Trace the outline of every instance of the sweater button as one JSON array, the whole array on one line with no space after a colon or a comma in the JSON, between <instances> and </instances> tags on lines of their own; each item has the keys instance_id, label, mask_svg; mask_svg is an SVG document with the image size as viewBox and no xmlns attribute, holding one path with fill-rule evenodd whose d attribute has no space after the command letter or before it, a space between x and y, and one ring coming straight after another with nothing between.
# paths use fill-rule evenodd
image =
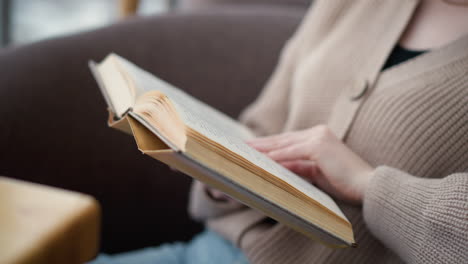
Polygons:
<instances>
[{"instance_id":1,"label":"sweater button","mask_svg":"<svg viewBox=\"0 0 468 264\"><path fill-rule=\"evenodd\" d=\"M358 81L352 86L351 86L349 90L350 90L349 95L351 101L356 101L362 98L366 93L369 87L369 84L367 80L360 80L362 81Z\"/></svg>"}]
</instances>

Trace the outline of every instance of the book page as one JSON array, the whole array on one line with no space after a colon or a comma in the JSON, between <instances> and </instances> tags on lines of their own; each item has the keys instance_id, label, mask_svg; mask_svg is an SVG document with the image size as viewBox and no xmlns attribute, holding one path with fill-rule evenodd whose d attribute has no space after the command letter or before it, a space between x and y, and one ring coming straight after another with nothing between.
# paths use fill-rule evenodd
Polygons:
<instances>
[{"instance_id":1,"label":"book page","mask_svg":"<svg viewBox=\"0 0 468 264\"><path fill-rule=\"evenodd\" d=\"M135 85L136 95L137 97L151 90L157 90L161 92L178 105L178 109L181 106L197 113L197 116L201 117L205 120L211 120L211 122L216 124L221 129L223 133L246 140L254 137L254 134L245 126L219 111L191 96L181 90L145 71L139 68L130 62L120 57L118 58L119 63L125 70L124 74L128 74Z\"/></svg>"},{"instance_id":2,"label":"book page","mask_svg":"<svg viewBox=\"0 0 468 264\"><path fill-rule=\"evenodd\" d=\"M245 143L246 140L254 136L247 128L220 112L167 83L140 69L131 63L123 59L118 59L120 63L134 83L138 92L137 94L152 90L157 90L162 92L172 101L185 124L202 134L233 152L243 157L262 169L282 180L290 185L323 205L342 218L347 219L336 204L331 197L316 187L269 158L265 155L255 150Z\"/></svg>"},{"instance_id":3,"label":"book page","mask_svg":"<svg viewBox=\"0 0 468 264\"><path fill-rule=\"evenodd\" d=\"M90 64L91 69L95 77L98 82L99 87L108 105L117 117L121 118L128 109L133 106L135 99L135 94L130 90L124 77L122 74L119 74L117 66L115 62L116 58L112 55L107 56L105 60L97 66Z\"/></svg>"}]
</instances>

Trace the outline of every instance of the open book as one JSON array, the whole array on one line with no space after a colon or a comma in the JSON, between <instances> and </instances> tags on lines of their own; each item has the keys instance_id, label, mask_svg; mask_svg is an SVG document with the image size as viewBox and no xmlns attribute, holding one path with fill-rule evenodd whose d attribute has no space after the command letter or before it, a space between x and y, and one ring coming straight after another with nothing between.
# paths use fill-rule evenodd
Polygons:
<instances>
[{"instance_id":1,"label":"open book","mask_svg":"<svg viewBox=\"0 0 468 264\"><path fill-rule=\"evenodd\" d=\"M110 54L104 61L98 64L91 61L90 66L110 109L109 126L134 135L139 149L144 153L177 169L186 174L226 193L247 205L260 211L274 219L312 238L332 246L355 246L352 226L333 200L319 189L244 143L248 139L254 137L253 133L246 127L220 112L154 76L115 54Z\"/></svg>"}]
</instances>

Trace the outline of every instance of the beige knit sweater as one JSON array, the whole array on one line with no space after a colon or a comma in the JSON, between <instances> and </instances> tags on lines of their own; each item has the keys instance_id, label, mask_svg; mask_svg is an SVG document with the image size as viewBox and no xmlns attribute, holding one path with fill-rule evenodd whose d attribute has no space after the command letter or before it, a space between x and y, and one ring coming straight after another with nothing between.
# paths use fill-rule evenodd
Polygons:
<instances>
[{"instance_id":1,"label":"beige knit sweater","mask_svg":"<svg viewBox=\"0 0 468 264\"><path fill-rule=\"evenodd\" d=\"M261 135L306 128L319 124L327 124L351 149L376 168L372 181L366 193L362 208L337 202L352 223L359 248L355 249L330 249L299 234L281 224L267 224L260 213L232 202L226 203L209 199L200 183L193 184L190 212L197 218L206 220L208 226L241 247L252 263L445 263L468 263L468 36L381 72L382 66L407 24L417 4L417 0L322 0L315 3L296 33L283 50L278 67L258 99L244 113L240 119Z\"/></svg>"}]
</instances>

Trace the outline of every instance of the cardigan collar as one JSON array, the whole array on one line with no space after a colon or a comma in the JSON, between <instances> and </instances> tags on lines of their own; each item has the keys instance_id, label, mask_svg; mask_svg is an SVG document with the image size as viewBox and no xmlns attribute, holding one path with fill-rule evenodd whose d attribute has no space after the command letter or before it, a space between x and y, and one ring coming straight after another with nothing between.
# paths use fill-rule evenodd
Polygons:
<instances>
[{"instance_id":1,"label":"cardigan collar","mask_svg":"<svg viewBox=\"0 0 468 264\"><path fill-rule=\"evenodd\" d=\"M450 66L452 73L468 73L468 33L458 39L444 46L429 51L410 60L404 62L388 69L382 72L378 78L375 89L377 91L409 79L428 73L437 75L437 70L444 67Z\"/></svg>"},{"instance_id":2,"label":"cardigan collar","mask_svg":"<svg viewBox=\"0 0 468 264\"><path fill-rule=\"evenodd\" d=\"M361 13L369 14L364 18L351 20L354 24L351 26L359 33L365 32L365 41L360 42L361 48L356 52L361 52L364 58L360 64L359 69L355 70L348 86L343 89L334 106L327 125L332 129L338 138L345 139L346 135L350 128L359 109L374 88L381 72L380 71L389 55L403 33L413 14L420 0L390 1L380 1L373 2L355 2L356 9L351 11L353 15L362 15Z\"/></svg>"},{"instance_id":3,"label":"cardigan collar","mask_svg":"<svg viewBox=\"0 0 468 264\"><path fill-rule=\"evenodd\" d=\"M412 79L417 81L417 77L424 75L428 81L437 81L447 75L447 71L440 71L441 68L450 67L450 74L464 73L468 74L468 34L453 42L439 48L430 51L412 59L390 68L382 72L380 70L409 22L411 17L415 10L419 0L403 1L396 7L395 1L389 1L385 3L389 8L381 8L384 10L393 9L393 14L400 19L393 23L392 17L387 15L383 18L374 15L374 20L368 23L381 23L381 28L382 36L370 50L367 59L358 72L354 77L354 81L341 93L333 109L328 125L338 137L344 140L360 108L367 98L374 93L378 93L393 85L403 81ZM379 36L369 36L370 38Z\"/></svg>"}]
</instances>

